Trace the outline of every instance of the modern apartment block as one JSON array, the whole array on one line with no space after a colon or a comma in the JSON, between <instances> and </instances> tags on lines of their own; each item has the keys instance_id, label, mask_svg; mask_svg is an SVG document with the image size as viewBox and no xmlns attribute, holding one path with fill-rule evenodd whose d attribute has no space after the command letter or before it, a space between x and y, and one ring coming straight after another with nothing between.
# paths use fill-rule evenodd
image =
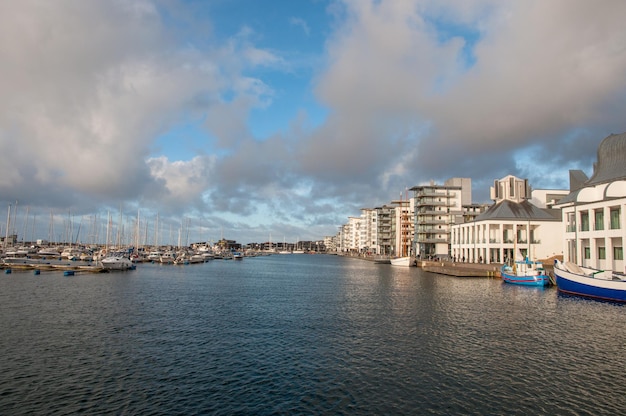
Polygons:
<instances>
[{"instance_id":1,"label":"modern apartment block","mask_svg":"<svg viewBox=\"0 0 626 416\"><path fill-rule=\"evenodd\" d=\"M377 249L376 254L381 255L391 255L395 250L395 208L390 205L383 205L383 206L375 208L377 215Z\"/></svg>"},{"instance_id":2,"label":"modern apartment block","mask_svg":"<svg viewBox=\"0 0 626 416\"><path fill-rule=\"evenodd\" d=\"M422 185L411 188L413 192L414 208L414 254L421 258L450 258L450 233L452 225L463 222L463 215L470 215L472 211L464 211L464 207L472 206L471 195L471 178L451 178L442 185L438 185L432 182L428 185Z\"/></svg>"},{"instance_id":3,"label":"modern apartment block","mask_svg":"<svg viewBox=\"0 0 626 416\"><path fill-rule=\"evenodd\" d=\"M368 208L362 208L361 213L359 229L359 252L361 253L378 254L378 213L376 209Z\"/></svg>"}]
</instances>

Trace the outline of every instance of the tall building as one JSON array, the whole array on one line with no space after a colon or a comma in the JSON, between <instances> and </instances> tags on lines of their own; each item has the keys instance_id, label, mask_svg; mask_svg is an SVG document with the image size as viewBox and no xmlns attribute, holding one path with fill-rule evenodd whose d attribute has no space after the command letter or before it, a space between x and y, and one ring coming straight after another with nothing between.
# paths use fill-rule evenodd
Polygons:
<instances>
[{"instance_id":1,"label":"tall building","mask_svg":"<svg viewBox=\"0 0 626 416\"><path fill-rule=\"evenodd\" d=\"M377 213L376 209L368 208L362 208L361 211L360 223L359 250L360 253L378 254L377 240L378 228L377 217Z\"/></svg>"},{"instance_id":2,"label":"tall building","mask_svg":"<svg viewBox=\"0 0 626 416\"><path fill-rule=\"evenodd\" d=\"M592 177L588 179L581 171L570 171L570 193L555 205L561 209L564 235L564 260L573 262L583 266L626 273L623 255L623 247L626 235L626 132L618 135L613 134L605 138L598 147L597 160Z\"/></svg>"},{"instance_id":3,"label":"tall building","mask_svg":"<svg viewBox=\"0 0 626 416\"><path fill-rule=\"evenodd\" d=\"M413 220L414 214L415 202L413 198L408 198L408 191L406 196L399 199L391 201L393 207L392 225L393 245L391 255L403 257L415 255L414 246L414 233L415 229Z\"/></svg>"},{"instance_id":4,"label":"tall building","mask_svg":"<svg viewBox=\"0 0 626 416\"><path fill-rule=\"evenodd\" d=\"M450 257L450 234L451 226L463 221L464 211L463 207L471 205L471 178L453 178L448 180L442 185L437 185L432 182L428 185L416 186L412 188L414 204L414 227L415 231L414 242L415 254L422 259L431 257L446 258Z\"/></svg>"},{"instance_id":5,"label":"tall building","mask_svg":"<svg viewBox=\"0 0 626 416\"><path fill-rule=\"evenodd\" d=\"M375 208L377 215L377 254L382 255L391 255L395 250L395 208L390 205L383 205L383 206Z\"/></svg>"}]
</instances>

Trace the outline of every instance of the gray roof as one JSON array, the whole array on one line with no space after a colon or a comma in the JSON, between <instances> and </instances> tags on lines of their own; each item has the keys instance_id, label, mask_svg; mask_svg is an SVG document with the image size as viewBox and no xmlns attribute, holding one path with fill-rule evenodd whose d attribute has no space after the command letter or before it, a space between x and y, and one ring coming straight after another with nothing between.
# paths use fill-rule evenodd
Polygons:
<instances>
[{"instance_id":1,"label":"gray roof","mask_svg":"<svg viewBox=\"0 0 626 416\"><path fill-rule=\"evenodd\" d=\"M622 179L626 179L626 132L619 134L612 134L605 138L600 144L598 148L598 157L597 162L594 167L594 175L586 182L585 186L591 186L616 180Z\"/></svg>"},{"instance_id":2,"label":"gray roof","mask_svg":"<svg viewBox=\"0 0 626 416\"><path fill-rule=\"evenodd\" d=\"M542 209L537 207L526 200L520 203L518 203L508 200L502 200L492 206L486 211L475 218L475 221L496 220L522 220L561 221L561 211L557 209Z\"/></svg>"}]
</instances>

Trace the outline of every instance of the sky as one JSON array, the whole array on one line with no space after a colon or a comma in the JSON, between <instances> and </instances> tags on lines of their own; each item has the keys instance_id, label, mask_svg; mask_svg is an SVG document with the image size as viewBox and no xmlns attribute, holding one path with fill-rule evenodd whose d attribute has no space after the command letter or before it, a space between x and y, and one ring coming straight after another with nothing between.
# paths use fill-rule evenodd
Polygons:
<instances>
[{"instance_id":1,"label":"sky","mask_svg":"<svg viewBox=\"0 0 626 416\"><path fill-rule=\"evenodd\" d=\"M128 238L133 232L148 244L185 242L226 239L241 242L316 240L335 234L348 217L397 199L406 188L456 177L471 177L473 203L487 203L492 182L509 174L528 179L534 189L569 189L569 169L580 169L591 177L599 143L609 134L626 132L626 32L623 28L626 1L549 0L297 0L54 0L0 0L0 213L7 213L0 232L17 232L18 240L45 239L57 241L68 235L76 242L102 241L106 229Z\"/></svg>"}]
</instances>

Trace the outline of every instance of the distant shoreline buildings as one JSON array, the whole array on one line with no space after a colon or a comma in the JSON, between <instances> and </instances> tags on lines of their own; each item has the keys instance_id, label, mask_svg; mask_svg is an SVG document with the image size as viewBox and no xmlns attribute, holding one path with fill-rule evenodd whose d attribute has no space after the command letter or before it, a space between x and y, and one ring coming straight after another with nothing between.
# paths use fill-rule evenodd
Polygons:
<instances>
[{"instance_id":1,"label":"distant shoreline buildings","mask_svg":"<svg viewBox=\"0 0 626 416\"><path fill-rule=\"evenodd\" d=\"M401 241L410 238L411 256L421 259L434 258L461 262L502 263L519 253L530 258L544 260L559 257L585 266L624 272L623 245L626 238L626 133L609 135L599 144L597 161L591 179L579 170L570 171L570 190L531 189L527 180L510 175L495 181L490 193L493 204L472 204L471 178L451 178L442 185L432 183L409 188L405 197L374 208L363 208L359 217L349 217L336 235L325 239L326 248L341 254L353 254L377 256L394 256L398 254ZM412 219L408 228L401 219L408 217Z\"/></svg>"}]
</instances>

